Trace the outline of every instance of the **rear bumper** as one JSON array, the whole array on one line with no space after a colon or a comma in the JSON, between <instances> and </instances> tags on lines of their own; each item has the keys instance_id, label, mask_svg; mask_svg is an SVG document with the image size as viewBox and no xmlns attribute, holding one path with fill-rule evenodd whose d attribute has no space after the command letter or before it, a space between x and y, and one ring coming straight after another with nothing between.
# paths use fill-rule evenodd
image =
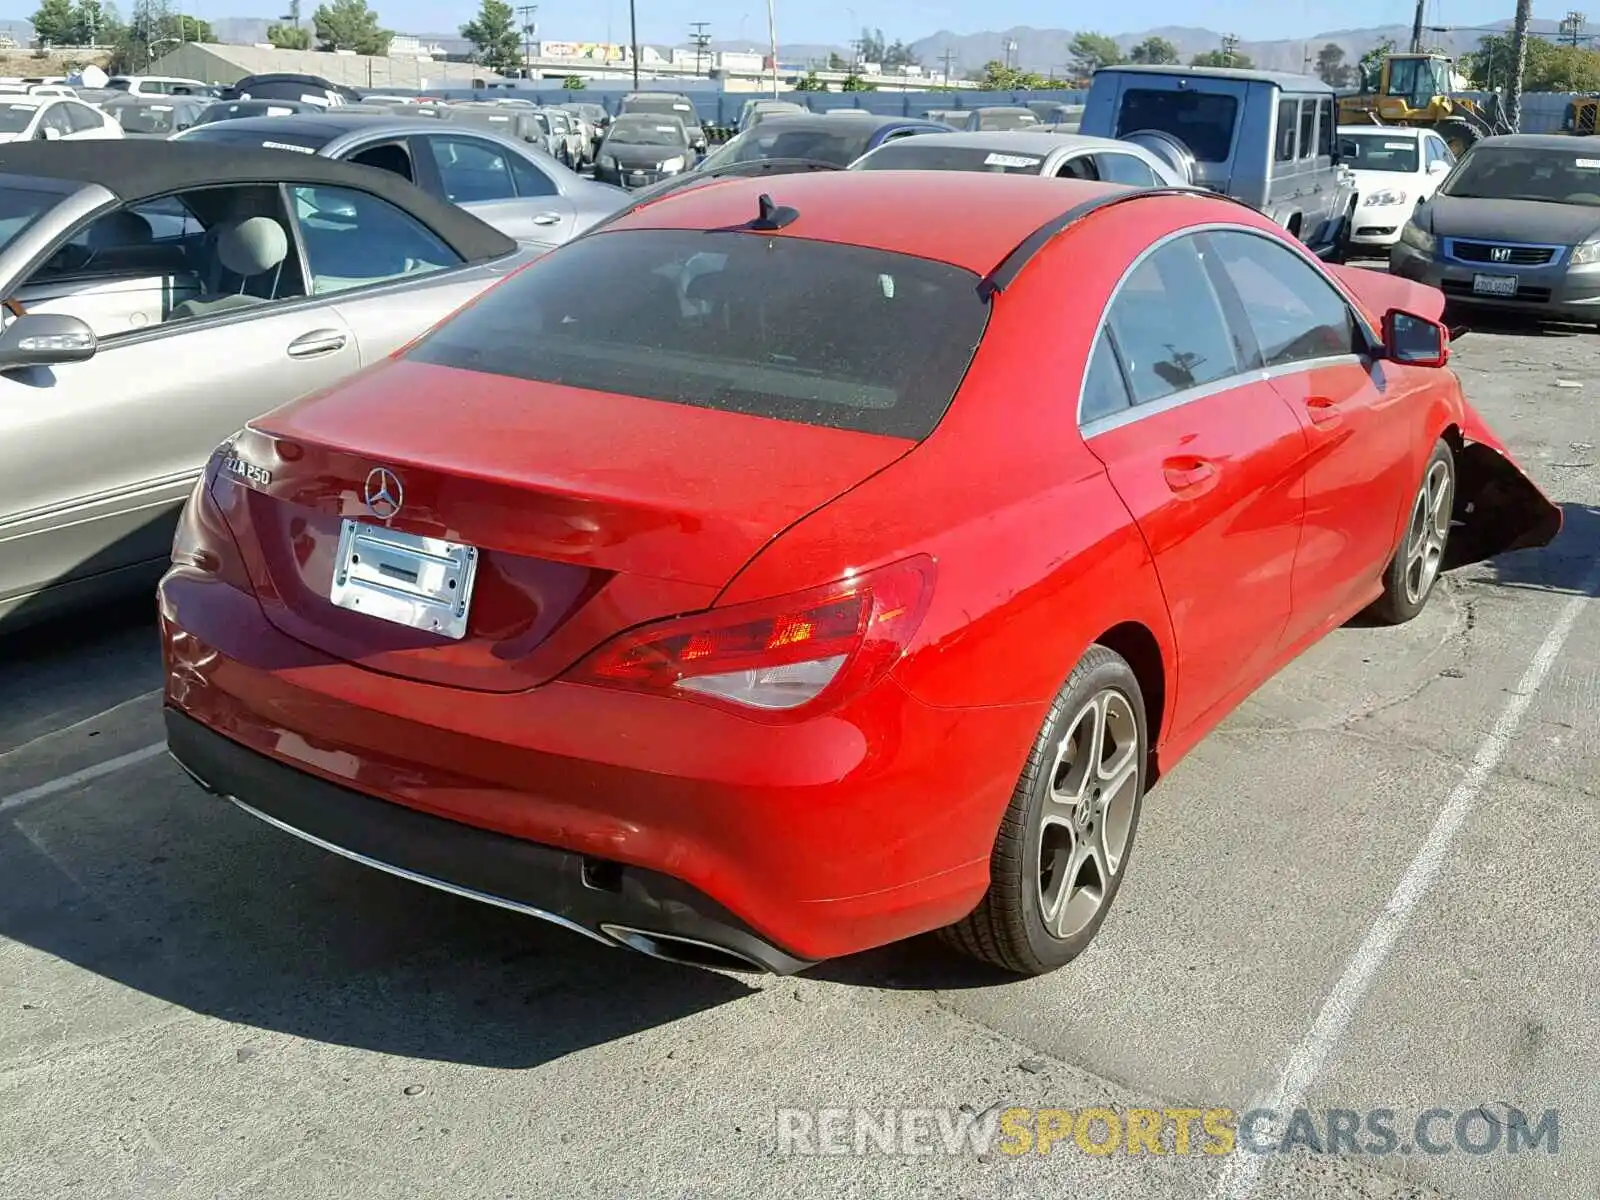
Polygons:
<instances>
[{"instance_id":1,"label":"rear bumper","mask_svg":"<svg viewBox=\"0 0 1600 1200\"><path fill-rule=\"evenodd\" d=\"M762 940L719 904L683 883L662 874L568 852L411 810L331 783L242 746L168 706L165 716L169 752L203 788L273 826L338 855L419 883L546 920L609 945L627 944L632 933L662 935L722 950L751 969L788 974L812 965Z\"/></svg>"},{"instance_id":2,"label":"rear bumper","mask_svg":"<svg viewBox=\"0 0 1600 1200\"><path fill-rule=\"evenodd\" d=\"M712 923L710 941L774 969L866 950L948 924L970 912L986 889L993 838L1043 711L1028 707L945 709L920 703L889 677L849 707L796 725L762 725L701 704L556 681L523 693L478 692L395 678L329 656L289 637L268 621L255 597L195 568L176 567L162 581L159 597L168 707L239 751L217 766L184 758L195 737L173 750L208 787L343 851L562 917L592 932L609 920L640 927L669 909L690 923L668 934ZM562 858L538 872L569 881L504 895L505 887L452 866L385 859L391 847L365 843L342 826L330 832L277 796L308 786L307 780L363 800L340 803L382 827L418 816L484 834L483 847L515 842ZM642 910L570 886L587 858L647 881ZM237 767L258 758L278 771Z\"/></svg>"}]
</instances>

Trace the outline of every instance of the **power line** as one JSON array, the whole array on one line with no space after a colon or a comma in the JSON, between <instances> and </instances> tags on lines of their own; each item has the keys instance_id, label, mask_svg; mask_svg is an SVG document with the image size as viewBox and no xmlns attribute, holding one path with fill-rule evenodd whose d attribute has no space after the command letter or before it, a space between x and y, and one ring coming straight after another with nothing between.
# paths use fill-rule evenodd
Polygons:
<instances>
[{"instance_id":1,"label":"power line","mask_svg":"<svg viewBox=\"0 0 1600 1200\"><path fill-rule=\"evenodd\" d=\"M1224 66L1232 67L1236 49L1240 40L1236 34L1229 33L1223 36L1221 43L1222 47L1222 54Z\"/></svg>"},{"instance_id":2,"label":"power line","mask_svg":"<svg viewBox=\"0 0 1600 1200\"><path fill-rule=\"evenodd\" d=\"M1586 23L1586 14L1575 11L1568 11L1560 23L1560 40L1570 46L1575 48L1588 39L1583 35Z\"/></svg>"}]
</instances>

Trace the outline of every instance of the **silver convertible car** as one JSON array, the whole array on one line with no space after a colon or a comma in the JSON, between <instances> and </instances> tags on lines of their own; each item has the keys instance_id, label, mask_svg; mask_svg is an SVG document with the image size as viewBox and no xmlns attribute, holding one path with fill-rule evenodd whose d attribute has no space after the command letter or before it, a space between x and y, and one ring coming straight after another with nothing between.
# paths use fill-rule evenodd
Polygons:
<instances>
[{"instance_id":1,"label":"silver convertible car","mask_svg":"<svg viewBox=\"0 0 1600 1200\"><path fill-rule=\"evenodd\" d=\"M374 114L351 105L338 111L289 117L250 118L190 128L172 140L232 146L255 145L343 160L394 172L432 194L458 204L516 239L553 249L626 204L629 195L621 189L587 180L530 145L456 119L403 118Z\"/></svg>"},{"instance_id":2,"label":"silver convertible car","mask_svg":"<svg viewBox=\"0 0 1600 1200\"><path fill-rule=\"evenodd\" d=\"M153 581L168 557L176 514L212 451L251 418L386 357L537 254L461 209L431 197L395 176L317 157L159 140L16 145L0 149L0 595L0 630L70 604Z\"/></svg>"}]
</instances>

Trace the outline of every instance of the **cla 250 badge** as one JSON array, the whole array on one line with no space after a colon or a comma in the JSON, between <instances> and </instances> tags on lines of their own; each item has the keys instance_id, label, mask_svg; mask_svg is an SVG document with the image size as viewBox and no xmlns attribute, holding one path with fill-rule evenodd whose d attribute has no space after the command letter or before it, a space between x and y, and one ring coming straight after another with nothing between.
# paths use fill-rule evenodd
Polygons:
<instances>
[{"instance_id":1,"label":"cla 250 badge","mask_svg":"<svg viewBox=\"0 0 1600 1200\"><path fill-rule=\"evenodd\" d=\"M230 455L222 462L222 469L256 486L267 486L271 480L271 473L267 470L244 460L236 455Z\"/></svg>"}]
</instances>

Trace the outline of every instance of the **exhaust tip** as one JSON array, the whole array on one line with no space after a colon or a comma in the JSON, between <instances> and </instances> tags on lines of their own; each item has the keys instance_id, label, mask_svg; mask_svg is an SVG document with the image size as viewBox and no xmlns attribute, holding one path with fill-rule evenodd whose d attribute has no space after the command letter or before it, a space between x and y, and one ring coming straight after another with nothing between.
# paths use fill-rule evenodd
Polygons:
<instances>
[{"instance_id":1,"label":"exhaust tip","mask_svg":"<svg viewBox=\"0 0 1600 1200\"><path fill-rule=\"evenodd\" d=\"M613 924L601 924L600 931L628 948L657 960L704 969L763 974L770 973L768 968L738 951L703 941L672 934L654 932Z\"/></svg>"}]
</instances>

